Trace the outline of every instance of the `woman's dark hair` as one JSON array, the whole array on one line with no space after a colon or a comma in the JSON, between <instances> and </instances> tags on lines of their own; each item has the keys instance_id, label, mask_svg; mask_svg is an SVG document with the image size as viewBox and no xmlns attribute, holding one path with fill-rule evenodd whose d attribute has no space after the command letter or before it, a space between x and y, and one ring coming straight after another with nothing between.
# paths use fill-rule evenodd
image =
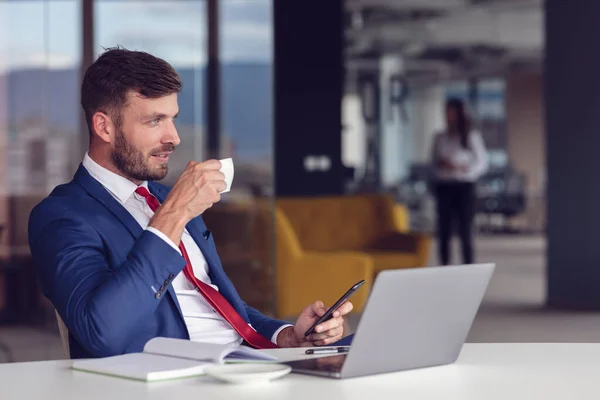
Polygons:
<instances>
[{"instance_id":1,"label":"woman's dark hair","mask_svg":"<svg viewBox=\"0 0 600 400\"><path fill-rule=\"evenodd\" d=\"M170 64L163 60L145 52L128 50L121 47L114 47L106 50L87 70L84 76L81 88L81 104L84 111L90 134L92 136L92 117L94 113L100 111L109 114L117 126L121 125L122 117L122 110L126 105L127 93L132 90L147 98L157 98L175 93L179 93L182 89L182 82L180 76Z\"/></svg>"},{"instance_id":2,"label":"woman's dark hair","mask_svg":"<svg viewBox=\"0 0 600 400\"><path fill-rule=\"evenodd\" d=\"M462 100L455 98L451 98L446 101L446 109L452 108L455 112L456 118L456 124L453 128L456 130L459 135L461 145L465 149L469 147L468 141L468 137L471 129L471 122L466 113L464 103Z\"/></svg>"}]
</instances>

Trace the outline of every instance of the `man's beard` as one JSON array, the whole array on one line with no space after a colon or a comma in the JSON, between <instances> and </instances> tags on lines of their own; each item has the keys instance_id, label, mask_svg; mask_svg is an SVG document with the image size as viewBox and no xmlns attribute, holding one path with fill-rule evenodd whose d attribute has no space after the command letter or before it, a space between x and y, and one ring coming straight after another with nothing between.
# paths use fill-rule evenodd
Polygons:
<instances>
[{"instance_id":1,"label":"man's beard","mask_svg":"<svg viewBox=\"0 0 600 400\"><path fill-rule=\"evenodd\" d=\"M125 177L139 181L158 180L165 178L168 172L168 167L167 163L162 164L154 168L150 166L148 158L140 151L130 143L127 140L121 130L117 128L115 139L115 147L111 154L115 166ZM175 146L170 143L160 148L152 150L151 155L157 154L163 152L173 151Z\"/></svg>"}]
</instances>

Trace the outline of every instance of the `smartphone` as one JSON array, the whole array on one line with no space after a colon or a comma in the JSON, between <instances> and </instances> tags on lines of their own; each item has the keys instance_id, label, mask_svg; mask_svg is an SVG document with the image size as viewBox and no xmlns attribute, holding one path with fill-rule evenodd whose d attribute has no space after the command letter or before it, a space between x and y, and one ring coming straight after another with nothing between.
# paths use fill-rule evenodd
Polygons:
<instances>
[{"instance_id":1,"label":"smartphone","mask_svg":"<svg viewBox=\"0 0 600 400\"><path fill-rule=\"evenodd\" d=\"M316 321L305 333L305 337L315 332L316 326L332 318L333 313L350 297L353 293L365 283L365 280L361 280L350 288L342 297L337 300L335 304L328 309L325 314Z\"/></svg>"}]
</instances>

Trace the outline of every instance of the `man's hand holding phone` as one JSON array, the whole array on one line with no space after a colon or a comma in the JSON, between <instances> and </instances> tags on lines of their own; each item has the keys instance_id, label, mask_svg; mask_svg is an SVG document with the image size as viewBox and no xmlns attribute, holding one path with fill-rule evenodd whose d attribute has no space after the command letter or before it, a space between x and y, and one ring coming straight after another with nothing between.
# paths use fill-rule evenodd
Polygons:
<instances>
[{"instance_id":1,"label":"man's hand holding phone","mask_svg":"<svg viewBox=\"0 0 600 400\"><path fill-rule=\"evenodd\" d=\"M293 327L289 327L280 332L277 340L280 347L304 347L330 345L342 339L344 316L352 310L353 304L347 300L365 281L360 281L351 288L332 306L327 310L322 302L318 301L306 307L301 313Z\"/></svg>"},{"instance_id":2,"label":"man's hand holding phone","mask_svg":"<svg viewBox=\"0 0 600 400\"><path fill-rule=\"evenodd\" d=\"M307 337L304 336L305 332L326 313L326 309L321 301L317 301L304 309L298 318L294 326L286 328L278 334L277 343L280 347L307 347L327 345L338 341L342 339L343 331L343 316L349 313L352 309L352 302L345 302L338 310L333 313L333 318L321 323L316 326L316 332L311 334Z\"/></svg>"},{"instance_id":3,"label":"man's hand holding phone","mask_svg":"<svg viewBox=\"0 0 600 400\"><path fill-rule=\"evenodd\" d=\"M321 301L318 301L305 308L299 317L294 327L294 331L299 339L301 346L315 346L328 345L339 341L342 337L344 332L343 329L344 316L352 310L353 306L351 302L347 301L342 304L337 310L333 312L331 318L317 324L313 332L305 336L306 331L325 315L327 310Z\"/></svg>"}]
</instances>

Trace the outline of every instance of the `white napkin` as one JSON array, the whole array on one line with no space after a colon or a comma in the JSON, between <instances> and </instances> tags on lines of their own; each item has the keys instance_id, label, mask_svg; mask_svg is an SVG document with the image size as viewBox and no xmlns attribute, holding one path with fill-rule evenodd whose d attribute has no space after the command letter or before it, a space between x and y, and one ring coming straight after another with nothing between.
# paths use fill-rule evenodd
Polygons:
<instances>
[{"instance_id":1,"label":"white napkin","mask_svg":"<svg viewBox=\"0 0 600 400\"><path fill-rule=\"evenodd\" d=\"M225 176L226 189L222 192L220 193L225 193L230 191L232 183L234 176L234 167L233 163L232 158L226 158L228 159L224 159L220 160L222 166L220 170Z\"/></svg>"}]
</instances>

